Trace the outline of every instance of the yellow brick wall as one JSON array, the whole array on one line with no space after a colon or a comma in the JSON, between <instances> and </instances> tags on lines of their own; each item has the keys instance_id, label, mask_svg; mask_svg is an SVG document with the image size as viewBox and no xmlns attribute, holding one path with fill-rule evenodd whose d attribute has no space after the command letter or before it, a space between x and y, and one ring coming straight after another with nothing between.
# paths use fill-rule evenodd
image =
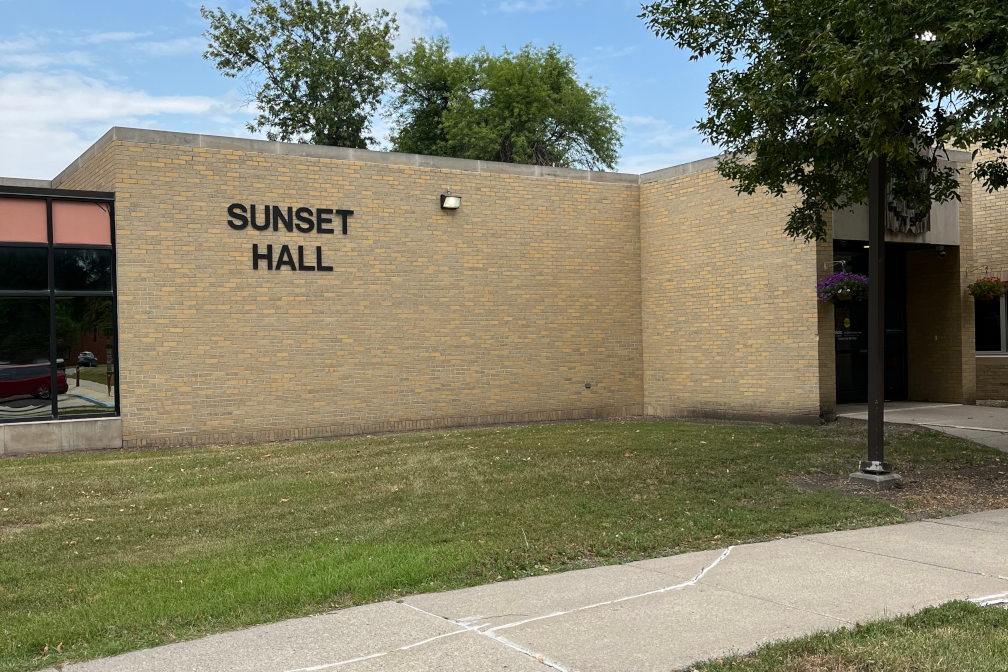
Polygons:
<instances>
[{"instance_id":1,"label":"yellow brick wall","mask_svg":"<svg viewBox=\"0 0 1008 672\"><path fill-rule=\"evenodd\" d=\"M816 303L815 281L832 271L832 243L795 242L782 232L794 197L739 196L708 161L669 171L641 184L385 165L369 162L115 140L84 162L60 188L116 191L123 434L127 446L273 440L467 424L600 417L645 413L663 416L815 421L836 411L833 309ZM947 291L939 303L930 256L917 264L921 319L911 325L911 375L945 381L956 398L970 399L974 388L972 305L964 290L975 249L970 225L974 192L966 191L961 209L963 248L946 259ZM348 236L332 236L228 228L226 208L231 203L353 209ZM251 244L322 248L333 273L251 270ZM439 195L448 188L463 197L463 207L455 213L440 210ZM939 320L944 331L940 352L924 336ZM928 397L939 394L911 380L911 387Z\"/></svg>"},{"instance_id":2,"label":"yellow brick wall","mask_svg":"<svg viewBox=\"0 0 1008 672\"><path fill-rule=\"evenodd\" d=\"M821 415L828 420L836 416L836 364L835 329L835 307L831 304L816 300L817 308L819 375L819 403ZM833 263L834 258L833 241L833 213L826 213L827 231L826 240L816 242L816 277L817 281L830 275L836 270Z\"/></svg>"},{"instance_id":3,"label":"yellow brick wall","mask_svg":"<svg viewBox=\"0 0 1008 672\"><path fill-rule=\"evenodd\" d=\"M970 191L975 207L973 224L974 236L974 256L973 263L969 269L964 269L971 280L988 273L999 276L1003 279L1008 278L1008 191L1003 190L989 194L980 182L974 182ZM987 155L980 155L977 160L983 160Z\"/></svg>"},{"instance_id":4,"label":"yellow brick wall","mask_svg":"<svg viewBox=\"0 0 1008 672\"><path fill-rule=\"evenodd\" d=\"M914 401L973 403L976 398L976 377L973 302L966 289L969 282L965 271L974 264L974 203L970 163L956 164L960 170L959 246L946 248L946 258L940 258L935 248L930 247L908 251L906 259L906 296L908 399Z\"/></svg>"},{"instance_id":5,"label":"yellow brick wall","mask_svg":"<svg viewBox=\"0 0 1008 672\"><path fill-rule=\"evenodd\" d=\"M982 356L976 358L976 370L977 380L976 385L977 399L988 400L1008 400L1008 356Z\"/></svg>"},{"instance_id":6,"label":"yellow brick wall","mask_svg":"<svg viewBox=\"0 0 1008 672\"><path fill-rule=\"evenodd\" d=\"M980 183L974 182L972 190L974 204L974 258L970 267L963 269L964 279L969 282L988 274L1008 279L1008 191L988 193ZM976 357L976 399L1008 400L1008 358Z\"/></svg>"},{"instance_id":7,"label":"yellow brick wall","mask_svg":"<svg viewBox=\"0 0 1008 672\"><path fill-rule=\"evenodd\" d=\"M963 345L960 332L960 314L964 303L958 281L960 265L960 249L952 247L947 250L947 257L941 260L932 248L907 252L907 336L908 398L915 401L961 403L967 401L969 382L963 379L970 367L963 364Z\"/></svg>"},{"instance_id":8,"label":"yellow brick wall","mask_svg":"<svg viewBox=\"0 0 1008 672\"><path fill-rule=\"evenodd\" d=\"M968 294L967 285L971 282L964 270L976 266L975 245L976 236L975 223L976 206L972 186L972 162L958 163L961 199L960 208L960 229L958 300L959 321L958 352L957 362L962 372L961 398L963 403L972 404L976 401L976 386L975 327L973 298ZM950 287L955 287L956 283L950 283Z\"/></svg>"},{"instance_id":9,"label":"yellow brick wall","mask_svg":"<svg viewBox=\"0 0 1008 672\"><path fill-rule=\"evenodd\" d=\"M640 413L643 408L639 207L638 186L403 167L235 151L114 142L71 176L60 188L116 190L123 435L126 446L279 439L484 422L593 417ZM226 209L231 202L353 209L348 236L331 235L229 229ZM332 273L250 270L252 244L323 246ZM442 212L438 196L448 187L463 197L462 210Z\"/></svg>"},{"instance_id":10,"label":"yellow brick wall","mask_svg":"<svg viewBox=\"0 0 1008 672\"><path fill-rule=\"evenodd\" d=\"M716 173L712 162L706 162L696 171L641 185L641 225L645 403L649 413L671 416L774 417L792 420L817 421L821 411L820 387L819 330L825 328L832 344L832 319L823 316L816 302L817 256L829 255L815 244L789 239L782 231L795 198L737 196L733 186ZM832 368L826 363L824 373L827 377Z\"/></svg>"}]
</instances>

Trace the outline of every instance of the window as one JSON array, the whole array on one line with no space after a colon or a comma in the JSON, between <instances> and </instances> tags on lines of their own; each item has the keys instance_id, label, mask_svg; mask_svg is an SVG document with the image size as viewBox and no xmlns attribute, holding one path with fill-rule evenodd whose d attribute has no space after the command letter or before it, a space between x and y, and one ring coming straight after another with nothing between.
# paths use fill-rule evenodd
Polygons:
<instances>
[{"instance_id":1,"label":"window","mask_svg":"<svg viewBox=\"0 0 1008 672\"><path fill-rule=\"evenodd\" d=\"M977 353L1007 353L1006 340L1006 301L1005 296L996 299L978 299L974 301L975 313L975 348Z\"/></svg>"},{"instance_id":2,"label":"window","mask_svg":"<svg viewBox=\"0 0 1008 672\"><path fill-rule=\"evenodd\" d=\"M0 420L23 419L49 419L52 414L51 390L49 298L21 297L0 297Z\"/></svg>"},{"instance_id":3,"label":"window","mask_svg":"<svg viewBox=\"0 0 1008 672\"><path fill-rule=\"evenodd\" d=\"M37 290L48 291L48 246L20 245L0 245L0 290L19 291Z\"/></svg>"},{"instance_id":4,"label":"window","mask_svg":"<svg viewBox=\"0 0 1008 672\"><path fill-rule=\"evenodd\" d=\"M118 414L118 365L113 233L113 196L51 190L32 190L0 186L0 422Z\"/></svg>"}]
</instances>

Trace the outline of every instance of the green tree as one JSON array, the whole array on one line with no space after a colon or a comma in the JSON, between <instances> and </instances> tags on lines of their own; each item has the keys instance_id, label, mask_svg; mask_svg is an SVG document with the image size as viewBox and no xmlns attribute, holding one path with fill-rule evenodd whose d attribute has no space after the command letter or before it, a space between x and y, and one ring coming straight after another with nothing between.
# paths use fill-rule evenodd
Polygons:
<instances>
[{"instance_id":1,"label":"green tree","mask_svg":"<svg viewBox=\"0 0 1008 672\"><path fill-rule=\"evenodd\" d=\"M395 94L390 105L393 150L398 151L507 162L593 169L613 169L618 161L622 138L621 122L604 90L578 79L574 59L555 46L540 50L528 44L515 54L507 50L496 56L483 49L471 56L452 56L447 38L443 38L415 41L410 51L398 57L394 72Z\"/></svg>"},{"instance_id":2,"label":"green tree","mask_svg":"<svg viewBox=\"0 0 1008 672\"><path fill-rule=\"evenodd\" d=\"M371 119L386 89L397 25L394 16L382 9L368 15L355 4L348 6L337 0L253 0L247 16L201 7L201 13L211 26L205 35L209 42L204 58L212 61L226 77L246 79L249 103L254 103L258 116L246 126L254 133L265 129L269 140L310 142L317 144L364 148L375 139L370 137Z\"/></svg>"},{"instance_id":3,"label":"green tree","mask_svg":"<svg viewBox=\"0 0 1008 672\"><path fill-rule=\"evenodd\" d=\"M443 156L447 151L448 140L442 125L442 118L456 95L469 96L475 91L477 79L475 64L467 56L451 56L448 37L443 36L429 40L414 40L411 50L397 56L392 76L395 95L390 102L388 114L392 121L393 131L390 138L394 151Z\"/></svg>"},{"instance_id":4,"label":"green tree","mask_svg":"<svg viewBox=\"0 0 1008 672\"><path fill-rule=\"evenodd\" d=\"M868 163L874 155L887 157L894 198L924 212L935 202L959 198L957 174L939 162L947 148L976 149L974 175L990 191L1008 186L1008 166L1000 153L1008 144L1008 3L1003 0L658 0L643 7L641 17L652 31L690 53L693 60L713 55L721 66L710 76L706 116L697 127L710 142L727 150L718 167L721 175L736 182L739 192L751 194L762 188L777 196L796 188L800 198L785 228L791 236L822 239L826 234L824 212L868 200Z\"/></svg>"}]
</instances>

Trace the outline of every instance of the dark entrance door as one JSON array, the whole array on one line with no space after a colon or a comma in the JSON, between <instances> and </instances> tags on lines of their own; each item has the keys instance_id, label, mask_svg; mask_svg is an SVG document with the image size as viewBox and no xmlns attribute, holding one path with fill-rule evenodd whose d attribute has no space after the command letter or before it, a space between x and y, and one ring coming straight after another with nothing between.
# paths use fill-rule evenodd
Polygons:
<instances>
[{"instance_id":1,"label":"dark entrance door","mask_svg":"<svg viewBox=\"0 0 1008 672\"><path fill-rule=\"evenodd\" d=\"M885 347L885 401L907 400L906 295L906 246L889 242L886 246ZM867 403L868 338L867 334L868 314L868 301L849 302L835 306L836 392L838 403ZM845 261L844 270L868 275L868 250L864 241L834 241L834 261ZM838 262L835 270L840 270L841 266Z\"/></svg>"}]
</instances>

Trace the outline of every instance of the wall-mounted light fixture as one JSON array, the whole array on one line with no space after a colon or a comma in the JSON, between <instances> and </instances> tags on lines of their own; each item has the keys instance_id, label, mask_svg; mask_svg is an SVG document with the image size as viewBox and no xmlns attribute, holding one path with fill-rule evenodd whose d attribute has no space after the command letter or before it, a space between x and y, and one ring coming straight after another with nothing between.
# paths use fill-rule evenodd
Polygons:
<instances>
[{"instance_id":1,"label":"wall-mounted light fixture","mask_svg":"<svg viewBox=\"0 0 1008 672\"><path fill-rule=\"evenodd\" d=\"M456 210L460 208L461 204L461 197L456 195L452 195L450 189L448 189L446 194L442 194L440 198L441 208L445 210Z\"/></svg>"}]
</instances>

